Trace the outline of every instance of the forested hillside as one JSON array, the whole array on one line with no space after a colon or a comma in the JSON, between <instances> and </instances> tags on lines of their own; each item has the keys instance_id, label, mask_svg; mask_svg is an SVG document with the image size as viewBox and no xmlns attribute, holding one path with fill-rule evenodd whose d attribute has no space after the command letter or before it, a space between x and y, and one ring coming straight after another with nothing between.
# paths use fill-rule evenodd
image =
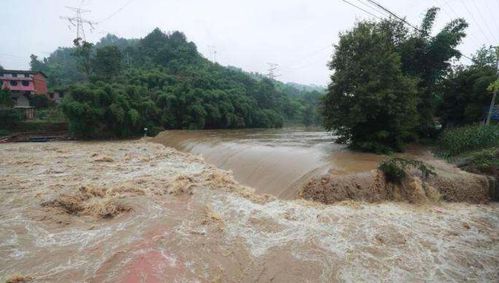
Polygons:
<instances>
[{"instance_id":1,"label":"forested hillside","mask_svg":"<svg viewBox=\"0 0 499 283\"><path fill-rule=\"evenodd\" d=\"M45 72L48 76L50 87L54 90L61 91L67 94L62 104L63 111L70 121L70 131L77 136L88 137L117 136L121 137L141 134L144 127L157 131L161 129L197 129L263 127L280 127L286 122L310 124L319 124L317 109L321 95L320 91L288 85L259 76L255 76L233 67L225 67L211 62L198 53L195 43L188 41L182 32L165 33L157 28L142 39L123 39L110 34L94 45L80 40L75 40L75 48L60 48L42 60L32 55L31 66L33 70Z\"/></svg>"}]
</instances>

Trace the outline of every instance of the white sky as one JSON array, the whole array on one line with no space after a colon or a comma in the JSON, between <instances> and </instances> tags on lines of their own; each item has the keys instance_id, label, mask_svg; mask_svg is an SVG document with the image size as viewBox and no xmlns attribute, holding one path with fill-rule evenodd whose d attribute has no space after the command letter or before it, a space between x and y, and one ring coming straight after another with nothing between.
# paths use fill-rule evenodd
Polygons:
<instances>
[{"instance_id":1,"label":"white sky","mask_svg":"<svg viewBox=\"0 0 499 283\"><path fill-rule=\"evenodd\" d=\"M98 24L94 32L87 31L87 40L94 42L109 32L125 38L142 38L156 26L165 31L180 30L186 34L189 40L195 42L200 52L208 58L213 59L213 45L217 51L216 60L223 65L232 65L248 71L267 72L269 62L279 64L280 81L328 85L330 72L325 66L333 51L332 45L337 42L339 32L351 29L356 21L373 17L340 0L140 0L0 0L0 66L11 69L29 69L29 54L45 57L59 46L71 46L76 30L68 28L68 24L59 16L72 16L73 12L64 6L79 6L92 11L84 15L87 19L99 22L108 17L112 17ZM464 17L470 25L467 37L459 49L468 56L482 45L497 45L499 41L499 21L491 19L499 10L499 0L377 0L382 4L415 25L420 23L426 9L434 5L442 8L435 26L436 31L452 18ZM376 14L371 7L365 7L366 0L347 0Z\"/></svg>"}]
</instances>

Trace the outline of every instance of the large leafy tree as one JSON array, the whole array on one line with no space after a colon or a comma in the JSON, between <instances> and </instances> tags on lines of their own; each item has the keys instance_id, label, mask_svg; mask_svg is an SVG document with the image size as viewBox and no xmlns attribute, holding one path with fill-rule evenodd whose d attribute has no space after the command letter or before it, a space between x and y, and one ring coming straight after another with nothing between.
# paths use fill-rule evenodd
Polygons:
<instances>
[{"instance_id":1,"label":"large leafy tree","mask_svg":"<svg viewBox=\"0 0 499 283\"><path fill-rule=\"evenodd\" d=\"M93 63L93 69L96 77L102 79L109 80L119 75L121 72L123 65L123 56L121 52L116 45L112 45L97 48L95 57Z\"/></svg>"},{"instance_id":2,"label":"large leafy tree","mask_svg":"<svg viewBox=\"0 0 499 283\"><path fill-rule=\"evenodd\" d=\"M435 115L438 104L441 99L438 92L438 84L443 80L450 70L452 58L460 58L461 54L456 48L465 36L465 30L468 25L464 19L455 19L450 22L434 36L431 35L433 25L438 13L438 8L433 7L428 10L419 29L397 44L397 48L402 60L402 69L405 74L418 78L418 111L419 115L418 128L418 133L423 137L432 136L435 132Z\"/></svg>"},{"instance_id":3,"label":"large leafy tree","mask_svg":"<svg viewBox=\"0 0 499 283\"><path fill-rule=\"evenodd\" d=\"M340 142L348 142L352 147L364 150L381 152L401 149L405 140L411 138L417 117L416 110L416 84L415 80L404 75L401 69L400 55L396 52L395 45L396 38L389 28L391 24L387 21L380 24L370 22L359 22L352 31L342 34L331 63L329 65L330 69L334 71L328 93L325 98L323 111L325 128L334 131Z\"/></svg>"},{"instance_id":4,"label":"large leafy tree","mask_svg":"<svg viewBox=\"0 0 499 283\"><path fill-rule=\"evenodd\" d=\"M82 73L85 75L87 79L91 76L92 70L92 58L93 44L83 40L80 38L74 39L74 45L75 47L73 55L76 59L77 65Z\"/></svg>"},{"instance_id":5,"label":"large leafy tree","mask_svg":"<svg viewBox=\"0 0 499 283\"><path fill-rule=\"evenodd\" d=\"M461 55L456 48L465 35L464 31L468 24L462 19L455 19L432 37L432 28L439 8L431 8L427 12L420 27L411 33L400 20L390 19L375 23L362 21L351 31L341 36L340 43L337 47L330 67L334 72L329 92L323 110L326 127L335 131L340 136L340 140L349 141L353 146L369 150L376 150L384 148L399 149L403 141L411 137L430 137L436 133L435 121L436 111L442 99L440 86L451 71L451 60ZM396 89L399 100L392 105L386 105L393 102L383 96L384 93L394 94ZM385 100L385 105L377 100L364 100L359 97L372 97ZM382 115L373 109L388 113L388 117ZM417 111L413 111L415 102ZM380 115L372 115L371 111ZM360 134L355 132L361 128Z\"/></svg>"}]
</instances>

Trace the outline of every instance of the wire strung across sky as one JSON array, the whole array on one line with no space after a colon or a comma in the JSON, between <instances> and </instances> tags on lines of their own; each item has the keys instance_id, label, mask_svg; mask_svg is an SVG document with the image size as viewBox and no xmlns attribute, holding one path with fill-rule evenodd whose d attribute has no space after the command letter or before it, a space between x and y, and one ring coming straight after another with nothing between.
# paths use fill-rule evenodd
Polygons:
<instances>
[{"instance_id":1,"label":"wire strung across sky","mask_svg":"<svg viewBox=\"0 0 499 283\"><path fill-rule=\"evenodd\" d=\"M420 29L409 22L406 19L399 16L377 2L373 0L366 0L385 12L389 15L393 17L412 28L417 31L421 33L421 29ZM383 20L379 16L375 15L371 12L356 5L352 3L347 0L341 0L344 2L368 14L374 17ZM460 55L470 60L474 60L472 58L462 53ZM372 6L368 6L374 11L378 12L381 12ZM363 3L361 0L357 0L358 2Z\"/></svg>"},{"instance_id":2,"label":"wire strung across sky","mask_svg":"<svg viewBox=\"0 0 499 283\"><path fill-rule=\"evenodd\" d=\"M114 12L105 18L97 22L100 23L104 22L112 18L118 14L130 4L136 0L130 0L128 1Z\"/></svg>"}]
</instances>

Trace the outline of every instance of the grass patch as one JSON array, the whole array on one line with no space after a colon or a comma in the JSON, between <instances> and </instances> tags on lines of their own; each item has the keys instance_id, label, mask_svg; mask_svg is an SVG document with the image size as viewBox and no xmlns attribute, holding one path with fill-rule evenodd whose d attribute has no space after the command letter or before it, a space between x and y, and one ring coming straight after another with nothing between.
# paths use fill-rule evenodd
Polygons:
<instances>
[{"instance_id":1,"label":"grass patch","mask_svg":"<svg viewBox=\"0 0 499 283\"><path fill-rule=\"evenodd\" d=\"M471 153L465 156L465 163L462 167L468 171L478 173L483 173L491 175L497 175L499 168L499 148L490 148L492 149L487 149Z\"/></svg>"},{"instance_id":2,"label":"grass patch","mask_svg":"<svg viewBox=\"0 0 499 283\"><path fill-rule=\"evenodd\" d=\"M468 126L445 130L438 142L438 145L440 149L440 154L444 157L451 157L463 154L467 152L479 150L499 146L499 125L491 125L487 126L479 125L472 125Z\"/></svg>"}]
</instances>

